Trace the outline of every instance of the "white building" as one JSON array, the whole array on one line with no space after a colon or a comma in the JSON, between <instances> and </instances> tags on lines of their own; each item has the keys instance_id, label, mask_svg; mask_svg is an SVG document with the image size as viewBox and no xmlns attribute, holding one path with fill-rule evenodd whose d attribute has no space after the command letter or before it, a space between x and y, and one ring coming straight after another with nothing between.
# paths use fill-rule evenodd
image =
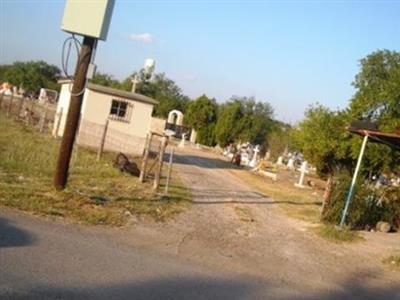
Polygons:
<instances>
[{"instance_id":1,"label":"white building","mask_svg":"<svg viewBox=\"0 0 400 300\"><path fill-rule=\"evenodd\" d=\"M151 98L135 93L115 89L94 84L88 83L85 90L82 105L80 122L77 140L77 144L96 148L99 146L106 122L108 119L108 127L104 149L112 151L119 151L130 154L139 154L143 151L146 135L150 131L153 108L158 102ZM62 80L58 82L62 84L54 126L53 135L62 136L64 131L71 93L72 85L71 81L67 80Z\"/></svg>"}]
</instances>

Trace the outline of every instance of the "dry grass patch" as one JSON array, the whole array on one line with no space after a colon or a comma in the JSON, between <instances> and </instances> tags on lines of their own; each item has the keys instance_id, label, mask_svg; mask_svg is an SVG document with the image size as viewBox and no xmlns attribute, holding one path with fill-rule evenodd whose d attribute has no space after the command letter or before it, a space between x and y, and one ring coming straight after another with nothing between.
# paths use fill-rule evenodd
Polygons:
<instances>
[{"instance_id":1,"label":"dry grass patch","mask_svg":"<svg viewBox=\"0 0 400 300\"><path fill-rule=\"evenodd\" d=\"M361 237L359 233L355 231L353 231L346 227L341 228L333 225L322 225L314 229L317 234L321 237L327 240L335 243L348 242L355 242L365 240Z\"/></svg>"},{"instance_id":2,"label":"dry grass patch","mask_svg":"<svg viewBox=\"0 0 400 300\"><path fill-rule=\"evenodd\" d=\"M320 209L322 204L321 199L321 191L317 191L309 189L301 189L294 187L293 183L285 178L275 181L270 180L261 175L242 169L232 169L231 172L235 175L241 178L244 182L260 191L269 197L271 197L287 215L303 220L311 222L319 222L320 214Z\"/></svg>"},{"instance_id":3,"label":"dry grass patch","mask_svg":"<svg viewBox=\"0 0 400 300\"><path fill-rule=\"evenodd\" d=\"M400 252L399 254L390 256L390 257L384 259L383 262L383 263L388 265L398 271L400 271Z\"/></svg>"},{"instance_id":4,"label":"dry grass patch","mask_svg":"<svg viewBox=\"0 0 400 300\"><path fill-rule=\"evenodd\" d=\"M74 151L70 169L69 183L67 188L60 192L54 190L52 180L59 148L59 142L48 136L40 135L30 127L7 118L0 111L0 205L12 207L42 215L62 217L86 224L107 224L119 226L125 224L130 217L128 213L139 215L148 215L158 222L172 217L186 208L191 201L191 195L181 184L177 176L172 176L172 184L180 189L170 188L170 196L166 198L152 191L151 182L140 184L137 178L120 172L111 165L115 154L106 153L100 162L96 162L96 154L92 151L81 148ZM139 158L134 158L140 167Z\"/></svg>"}]
</instances>

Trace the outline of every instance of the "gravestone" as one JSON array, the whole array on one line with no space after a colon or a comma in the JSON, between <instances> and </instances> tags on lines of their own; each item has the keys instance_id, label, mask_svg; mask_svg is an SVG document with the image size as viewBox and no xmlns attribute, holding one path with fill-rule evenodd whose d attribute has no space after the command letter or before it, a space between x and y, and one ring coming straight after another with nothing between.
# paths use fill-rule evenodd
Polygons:
<instances>
[{"instance_id":1,"label":"gravestone","mask_svg":"<svg viewBox=\"0 0 400 300\"><path fill-rule=\"evenodd\" d=\"M294 159L292 158L291 157L288 161L287 165L288 169L293 170L294 168Z\"/></svg>"},{"instance_id":2,"label":"gravestone","mask_svg":"<svg viewBox=\"0 0 400 300\"><path fill-rule=\"evenodd\" d=\"M185 141L187 133L183 133L185 134L182 134L182 138L178 146L178 147L183 148L185 147Z\"/></svg>"},{"instance_id":3,"label":"gravestone","mask_svg":"<svg viewBox=\"0 0 400 300\"><path fill-rule=\"evenodd\" d=\"M260 152L260 148L258 144L254 149L253 154L252 160L249 162L249 166L253 168L257 165L258 157L258 153Z\"/></svg>"},{"instance_id":4,"label":"gravestone","mask_svg":"<svg viewBox=\"0 0 400 300\"><path fill-rule=\"evenodd\" d=\"M306 173L308 173L308 165L307 161L303 161L303 163L301 165L300 170L301 174L300 175L299 182L295 184L295 186L301 188L305 188L304 183L304 178Z\"/></svg>"}]
</instances>

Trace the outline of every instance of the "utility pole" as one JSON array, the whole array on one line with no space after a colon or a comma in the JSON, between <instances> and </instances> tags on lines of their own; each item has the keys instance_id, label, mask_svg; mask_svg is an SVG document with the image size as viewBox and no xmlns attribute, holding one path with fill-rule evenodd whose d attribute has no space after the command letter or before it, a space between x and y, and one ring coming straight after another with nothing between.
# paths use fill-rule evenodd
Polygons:
<instances>
[{"instance_id":1,"label":"utility pole","mask_svg":"<svg viewBox=\"0 0 400 300\"><path fill-rule=\"evenodd\" d=\"M77 65L75 72L69 108L65 125L58 157L54 179L54 185L57 190L61 190L65 188L67 182L69 166L77 129L79 120L86 82L86 78L89 65L91 61L92 54L97 41L96 39L88 36L84 36L83 43L81 48Z\"/></svg>"}]
</instances>

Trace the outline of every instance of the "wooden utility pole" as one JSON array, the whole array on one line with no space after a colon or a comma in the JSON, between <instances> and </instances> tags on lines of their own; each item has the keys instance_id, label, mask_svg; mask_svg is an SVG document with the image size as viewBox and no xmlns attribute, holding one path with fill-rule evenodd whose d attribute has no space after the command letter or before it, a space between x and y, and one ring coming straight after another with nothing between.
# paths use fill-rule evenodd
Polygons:
<instances>
[{"instance_id":1,"label":"wooden utility pole","mask_svg":"<svg viewBox=\"0 0 400 300\"><path fill-rule=\"evenodd\" d=\"M162 170L163 163L163 159L165 150L167 143L167 137L165 136L163 136L161 140L161 142L158 160L158 165L155 174L155 178L153 186L153 189L156 190L159 186Z\"/></svg>"},{"instance_id":2,"label":"wooden utility pole","mask_svg":"<svg viewBox=\"0 0 400 300\"><path fill-rule=\"evenodd\" d=\"M61 190L64 189L67 183L69 166L75 138L78 126L86 81L87 73L96 41L96 39L91 37L85 36L83 40L82 48L81 48L75 73L68 112L58 157L54 179L54 185L57 190Z\"/></svg>"}]
</instances>

